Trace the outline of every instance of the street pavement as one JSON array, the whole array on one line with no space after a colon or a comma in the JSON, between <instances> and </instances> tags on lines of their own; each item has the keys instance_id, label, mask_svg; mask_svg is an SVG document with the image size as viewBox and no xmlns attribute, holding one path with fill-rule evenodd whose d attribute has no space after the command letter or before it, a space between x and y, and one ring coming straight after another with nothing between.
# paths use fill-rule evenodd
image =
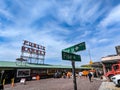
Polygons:
<instances>
[{"instance_id":1,"label":"street pavement","mask_svg":"<svg viewBox=\"0 0 120 90\"><path fill-rule=\"evenodd\" d=\"M16 83L14 87L13 86L12 88L10 84L6 85L5 84L5 89L3 90L74 90L73 78L67 79L69 78L63 79L65 78L53 79L55 78L51 78L49 79L45 79L37 80L27 81L25 85L24 84ZM120 90L120 88L119 87L115 87L114 83L113 82L109 82L102 80L98 78L95 78L91 80L94 82L90 82L88 78L76 78L77 80L77 90Z\"/></svg>"},{"instance_id":2,"label":"street pavement","mask_svg":"<svg viewBox=\"0 0 120 90\"><path fill-rule=\"evenodd\" d=\"M46 79L36 80L28 81L27 80L26 85L18 83L16 83L14 87L11 87L10 83L9 85L5 85L5 90L74 90L73 78L67 79L69 78L64 79L64 78L55 79L53 78L49 78L51 79ZM77 78L77 90L98 90L102 82L99 80L95 80L94 78L93 82L90 82L88 78Z\"/></svg>"}]
</instances>

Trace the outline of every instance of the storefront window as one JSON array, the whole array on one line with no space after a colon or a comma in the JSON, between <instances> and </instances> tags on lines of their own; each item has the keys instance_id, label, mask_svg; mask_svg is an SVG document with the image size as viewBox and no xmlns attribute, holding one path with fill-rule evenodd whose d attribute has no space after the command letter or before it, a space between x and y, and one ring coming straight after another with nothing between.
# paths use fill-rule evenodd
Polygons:
<instances>
[{"instance_id":1,"label":"storefront window","mask_svg":"<svg viewBox=\"0 0 120 90\"><path fill-rule=\"evenodd\" d=\"M17 77L26 77L30 76L30 69L18 69L17 72Z\"/></svg>"},{"instance_id":2,"label":"storefront window","mask_svg":"<svg viewBox=\"0 0 120 90\"><path fill-rule=\"evenodd\" d=\"M115 71L116 70L120 68L118 67L120 66L116 65L113 67Z\"/></svg>"}]
</instances>

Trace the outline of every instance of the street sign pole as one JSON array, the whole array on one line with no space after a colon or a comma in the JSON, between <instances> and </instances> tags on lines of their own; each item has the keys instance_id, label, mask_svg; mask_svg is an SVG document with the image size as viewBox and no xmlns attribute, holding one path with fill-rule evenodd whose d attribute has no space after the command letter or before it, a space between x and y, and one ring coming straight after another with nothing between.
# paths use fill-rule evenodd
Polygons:
<instances>
[{"instance_id":1,"label":"street sign pole","mask_svg":"<svg viewBox=\"0 0 120 90\"><path fill-rule=\"evenodd\" d=\"M72 61L72 67L73 79L74 86L74 90L77 90L76 78L75 69L75 61Z\"/></svg>"},{"instance_id":2,"label":"street sign pole","mask_svg":"<svg viewBox=\"0 0 120 90\"><path fill-rule=\"evenodd\" d=\"M62 59L65 60L70 60L72 65L73 81L74 85L74 90L77 90L76 78L75 69L75 61L81 61L81 59L80 55L74 54L76 52L81 51L86 49L85 42L83 42L78 44L77 44L68 48L62 50Z\"/></svg>"}]
</instances>

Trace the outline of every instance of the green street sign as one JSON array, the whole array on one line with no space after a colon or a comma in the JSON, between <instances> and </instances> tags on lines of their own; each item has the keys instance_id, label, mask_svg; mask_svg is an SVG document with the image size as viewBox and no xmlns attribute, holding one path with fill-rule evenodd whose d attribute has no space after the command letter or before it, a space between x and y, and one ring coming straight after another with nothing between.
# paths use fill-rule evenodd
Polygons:
<instances>
[{"instance_id":1,"label":"green street sign","mask_svg":"<svg viewBox=\"0 0 120 90\"><path fill-rule=\"evenodd\" d=\"M74 86L74 90L77 90L76 80L75 71L75 62L73 61L81 61L81 56L76 54L74 54L74 52L81 51L86 49L85 42L81 42L83 43L80 43L76 45L70 47L62 50L62 59L64 60L68 60L72 61L72 66L73 78Z\"/></svg>"},{"instance_id":2,"label":"green street sign","mask_svg":"<svg viewBox=\"0 0 120 90\"><path fill-rule=\"evenodd\" d=\"M68 48L64 49L65 52L73 53L76 52L81 51L86 49L85 42L84 42L77 44Z\"/></svg>"},{"instance_id":3,"label":"green street sign","mask_svg":"<svg viewBox=\"0 0 120 90\"><path fill-rule=\"evenodd\" d=\"M62 59L65 60L72 60L77 61L81 61L81 59L80 55L75 54L62 51Z\"/></svg>"}]
</instances>

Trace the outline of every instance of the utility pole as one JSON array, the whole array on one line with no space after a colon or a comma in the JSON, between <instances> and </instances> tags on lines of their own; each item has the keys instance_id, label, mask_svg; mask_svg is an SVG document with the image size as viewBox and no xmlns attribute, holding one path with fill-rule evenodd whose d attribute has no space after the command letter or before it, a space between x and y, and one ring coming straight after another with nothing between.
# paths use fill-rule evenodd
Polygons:
<instances>
[{"instance_id":1,"label":"utility pole","mask_svg":"<svg viewBox=\"0 0 120 90\"><path fill-rule=\"evenodd\" d=\"M90 50L88 51L90 60L89 64L91 65L93 63L91 59L91 57Z\"/></svg>"}]
</instances>

